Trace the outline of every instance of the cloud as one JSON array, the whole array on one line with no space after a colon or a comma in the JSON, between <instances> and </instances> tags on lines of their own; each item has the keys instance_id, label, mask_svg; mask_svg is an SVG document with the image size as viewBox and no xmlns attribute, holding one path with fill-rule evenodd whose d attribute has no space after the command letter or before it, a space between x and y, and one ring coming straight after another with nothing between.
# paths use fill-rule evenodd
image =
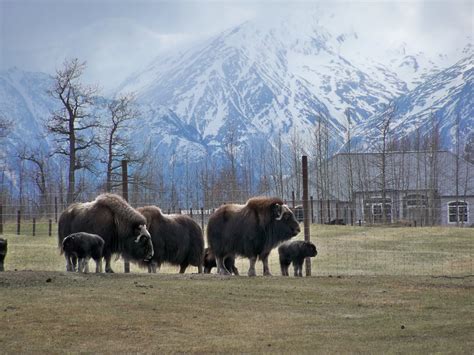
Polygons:
<instances>
[{"instance_id":1,"label":"cloud","mask_svg":"<svg viewBox=\"0 0 474 355\"><path fill-rule=\"evenodd\" d=\"M334 33L355 31L369 42L395 45L405 42L414 48L428 53L449 52L466 43L465 37L473 33L473 1L324 1L192 1L72 0L0 0L0 40L2 44L0 62L2 68L16 65L25 69L52 72L67 57L76 56L89 62L88 78L108 89L116 85L120 80L165 51L217 33L250 19L271 24L286 16L291 16L301 22L317 19Z\"/></svg>"}]
</instances>

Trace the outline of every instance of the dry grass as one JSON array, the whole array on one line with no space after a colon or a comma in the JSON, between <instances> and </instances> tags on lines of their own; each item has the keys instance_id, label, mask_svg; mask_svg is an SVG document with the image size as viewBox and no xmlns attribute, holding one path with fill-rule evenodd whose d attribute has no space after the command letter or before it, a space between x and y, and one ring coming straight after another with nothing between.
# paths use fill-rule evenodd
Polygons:
<instances>
[{"instance_id":1,"label":"dry grass","mask_svg":"<svg viewBox=\"0 0 474 355\"><path fill-rule=\"evenodd\" d=\"M313 239L319 248L319 255L313 261L313 277L303 279L276 277L220 277L216 275L196 275L193 267L187 275L176 275L177 269L170 266L164 268L161 274L151 276L132 266L132 274L76 274L63 272L65 264L57 249L55 237L30 237L9 235L9 253L6 260L6 273L0 273L0 353L36 352L53 353L76 352L140 352L168 353L172 352L203 353L213 352L340 353L366 352L385 353L473 353L473 294L474 284L472 255L474 238L473 229L425 228L376 228L329 226L312 226ZM279 274L276 253L272 254L271 264L274 274ZM239 259L237 263L245 275L249 262ZM116 261L115 270L122 271L121 261Z\"/></svg>"},{"instance_id":2,"label":"dry grass","mask_svg":"<svg viewBox=\"0 0 474 355\"><path fill-rule=\"evenodd\" d=\"M472 334L472 293L474 285L472 278L458 279L419 277L314 277L301 279L276 277L270 278L259 277L251 279L244 277L223 278L215 275L198 275L94 274L86 275L57 272L5 272L0 277L0 325L0 348L7 353L30 352L62 353L67 352L229 352L340 353L359 352L392 353L407 352L470 353L474 345Z\"/></svg>"}]
</instances>

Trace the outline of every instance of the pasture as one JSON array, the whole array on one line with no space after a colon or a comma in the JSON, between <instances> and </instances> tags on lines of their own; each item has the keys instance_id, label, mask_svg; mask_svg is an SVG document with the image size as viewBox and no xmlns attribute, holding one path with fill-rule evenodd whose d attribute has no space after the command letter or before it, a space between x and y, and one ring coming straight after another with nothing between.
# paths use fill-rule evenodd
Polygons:
<instances>
[{"instance_id":1,"label":"pasture","mask_svg":"<svg viewBox=\"0 0 474 355\"><path fill-rule=\"evenodd\" d=\"M191 266L186 275L176 275L177 268L165 266L158 275L150 275L132 265L132 274L124 274L121 259L113 264L116 274L82 274L66 273L64 258L58 254L55 237L31 237L8 234L9 250L5 265L6 273L0 273L0 347L4 352L240 352L320 353L376 352L471 353L474 344L473 331L474 274L473 269L474 229L437 228L377 228L313 225L312 238L318 248L319 255L313 259L313 277L300 279L280 277L276 250L272 253L270 267L275 277L222 277L215 275L197 275ZM237 266L243 275L247 273L248 261L237 259ZM261 275L261 264L256 271Z\"/></svg>"}]
</instances>

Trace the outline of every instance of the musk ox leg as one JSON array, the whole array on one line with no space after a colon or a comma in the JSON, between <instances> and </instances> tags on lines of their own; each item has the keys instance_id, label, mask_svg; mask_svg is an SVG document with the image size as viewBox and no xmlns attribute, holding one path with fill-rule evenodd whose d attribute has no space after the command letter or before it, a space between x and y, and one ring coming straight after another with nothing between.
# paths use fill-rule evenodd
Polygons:
<instances>
[{"instance_id":1,"label":"musk ox leg","mask_svg":"<svg viewBox=\"0 0 474 355\"><path fill-rule=\"evenodd\" d=\"M206 274L210 274L212 269L211 267L205 266L203 272Z\"/></svg>"},{"instance_id":2,"label":"musk ox leg","mask_svg":"<svg viewBox=\"0 0 474 355\"><path fill-rule=\"evenodd\" d=\"M293 263L294 269L294 276L297 277L302 277L302 267L303 263L301 262L295 262Z\"/></svg>"},{"instance_id":3,"label":"musk ox leg","mask_svg":"<svg viewBox=\"0 0 474 355\"><path fill-rule=\"evenodd\" d=\"M216 256L217 272L218 274L223 275L230 275L229 271L225 268L224 263L224 258Z\"/></svg>"},{"instance_id":4,"label":"musk ox leg","mask_svg":"<svg viewBox=\"0 0 474 355\"><path fill-rule=\"evenodd\" d=\"M84 258L83 261L83 272L85 273L89 273L89 258Z\"/></svg>"},{"instance_id":5,"label":"musk ox leg","mask_svg":"<svg viewBox=\"0 0 474 355\"><path fill-rule=\"evenodd\" d=\"M263 265L263 275L266 276L272 276L272 275L269 268L268 262L268 258L269 254L264 254L266 255L261 255L260 257L262 261Z\"/></svg>"},{"instance_id":6,"label":"musk ox leg","mask_svg":"<svg viewBox=\"0 0 474 355\"><path fill-rule=\"evenodd\" d=\"M248 276L251 277L252 277L256 276L255 263L256 265L257 258L255 257L251 257L250 259L249 257L250 264L248 272Z\"/></svg>"},{"instance_id":7,"label":"musk ox leg","mask_svg":"<svg viewBox=\"0 0 474 355\"><path fill-rule=\"evenodd\" d=\"M111 254L106 254L108 255L104 255L105 263L106 261L105 272L108 273L114 273L114 272L111 267Z\"/></svg>"},{"instance_id":8,"label":"musk ox leg","mask_svg":"<svg viewBox=\"0 0 474 355\"><path fill-rule=\"evenodd\" d=\"M181 274L185 273L186 269L187 268L189 264L187 263L182 263L180 266L180 268L179 273Z\"/></svg>"},{"instance_id":9,"label":"musk ox leg","mask_svg":"<svg viewBox=\"0 0 474 355\"><path fill-rule=\"evenodd\" d=\"M102 271L102 258L98 258L100 259L94 259L94 260L96 264L96 271L94 272L98 273L101 273Z\"/></svg>"},{"instance_id":10,"label":"musk ox leg","mask_svg":"<svg viewBox=\"0 0 474 355\"><path fill-rule=\"evenodd\" d=\"M148 272L151 273L157 273L157 268L159 271L160 266L161 265L153 261L150 261L148 264Z\"/></svg>"},{"instance_id":11,"label":"musk ox leg","mask_svg":"<svg viewBox=\"0 0 474 355\"><path fill-rule=\"evenodd\" d=\"M289 264L284 263L280 263L281 271L282 276L289 276L288 270L289 266Z\"/></svg>"},{"instance_id":12,"label":"musk ox leg","mask_svg":"<svg viewBox=\"0 0 474 355\"><path fill-rule=\"evenodd\" d=\"M69 254L67 253L65 253L64 256L65 256L66 264L66 271L69 272L73 271L72 268L72 261Z\"/></svg>"},{"instance_id":13,"label":"musk ox leg","mask_svg":"<svg viewBox=\"0 0 474 355\"><path fill-rule=\"evenodd\" d=\"M233 266L232 269L232 273L233 271L234 275L239 276L239 272L237 266L236 268L234 264Z\"/></svg>"},{"instance_id":14,"label":"musk ox leg","mask_svg":"<svg viewBox=\"0 0 474 355\"><path fill-rule=\"evenodd\" d=\"M202 265L198 265L197 268L198 268L198 272L199 274L203 273L203 269Z\"/></svg>"}]
</instances>

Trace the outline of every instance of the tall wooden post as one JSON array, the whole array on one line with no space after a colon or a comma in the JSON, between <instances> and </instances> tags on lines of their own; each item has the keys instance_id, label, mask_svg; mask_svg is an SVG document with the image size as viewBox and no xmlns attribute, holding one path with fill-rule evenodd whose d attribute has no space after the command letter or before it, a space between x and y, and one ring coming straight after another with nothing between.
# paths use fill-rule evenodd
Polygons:
<instances>
[{"instance_id":1,"label":"tall wooden post","mask_svg":"<svg viewBox=\"0 0 474 355\"><path fill-rule=\"evenodd\" d=\"M3 207L1 203L0 206L0 234L3 234Z\"/></svg>"},{"instance_id":2,"label":"tall wooden post","mask_svg":"<svg viewBox=\"0 0 474 355\"><path fill-rule=\"evenodd\" d=\"M201 207L201 226L203 233L204 231L204 209L205 208Z\"/></svg>"},{"instance_id":3,"label":"tall wooden post","mask_svg":"<svg viewBox=\"0 0 474 355\"><path fill-rule=\"evenodd\" d=\"M304 240L310 242L310 213L309 209L308 186L308 165L307 156L302 156L302 163L303 185L303 205L304 227ZM306 276L311 276L311 260L308 256L305 261Z\"/></svg>"},{"instance_id":4,"label":"tall wooden post","mask_svg":"<svg viewBox=\"0 0 474 355\"><path fill-rule=\"evenodd\" d=\"M128 161L126 160L122 160L121 164L122 168L122 196L128 203ZM130 263L126 260L124 260L124 273L129 273L130 271Z\"/></svg>"},{"instance_id":5,"label":"tall wooden post","mask_svg":"<svg viewBox=\"0 0 474 355\"><path fill-rule=\"evenodd\" d=\"M20 228L21 224L21 212L19 209L17 212L17 235L20 235L21 227Z\"/></svg>"},{"instance_id":6,"label":"tall wooden post","mask_svg":"<svg viewBox=\"0 0 474 355\"><path fill-rule=\"evenodd\" d=\"M58 199L56 196L54 199L54 211L55 223L59 222L58 221Z\"/></svg>"}]
</instances>

